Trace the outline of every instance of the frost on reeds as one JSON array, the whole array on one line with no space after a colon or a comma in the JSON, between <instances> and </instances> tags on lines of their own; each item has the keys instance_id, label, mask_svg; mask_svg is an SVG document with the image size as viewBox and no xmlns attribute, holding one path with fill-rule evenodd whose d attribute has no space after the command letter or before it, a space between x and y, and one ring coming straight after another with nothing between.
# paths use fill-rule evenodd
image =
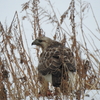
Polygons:
<instances>
[{"instance_id":1,"label":"frost on reeds","mask_svg":"<svg viewBox=\"0 0 100 100\"><path fill-rule=\"evenodd\" d=\"M85 2L82 2L82 0L75 2L75 0L71 0L71 1L68 8L61 16L59 21L56 13L51 2L48 0L44 1L48 4L52 12L53 13L49 13L49 11L40 6L42 1L36 0L30 0L22 5L22 12L26 12L26 15L22 17L22 20L28 19L29 22L33 31L32 38L34 39L39 36L44 35L46 35L45 31L46 30L42 28L42 24L44 24L46 28L47 23L55 26L55 30L53 29L55 32L53 33L53 37L55 40L59 40L65 45L71 48L71 49L74 53L76 61L76 68L77 70L75 74L75 78L73 86L70 83L70 79L64 80L62 80L62 84L61 84L60 88L54 88L51 84L47 84L42 78L38 80L38 73L36 68L33 62L34 62L34 56L30 55L31 54L29 49L27 45L27 51L24 45L28 44L23 42L28 42L23 40L23 31L24 31L21 25L21 21L19 19L18 14L16 11L10 26L9 28L6 24L4 27L2 23L0 23L0 75L0 100L25 100L28 96L29 100L34 100L35 98L39 99L43 97L45 100L45 97L49 98L49 97L54 99L56 100L60 99L63 100L63 99L65 95L67 99L73 100L73 98L75 98L79 100L85 96L85 90L100 90L100 63L99 58L100 60L100 54L99 47L95 44L95 40L100 41L100 40L92 31L92 29L89 29L83 22L84 16L84 12L89 10L92 11L93 17L95 22L97 26L97 32L100 33L100 29L96 20L95 15L92 8L90 4ZM84 27L88 30L89 34L91 34L90 38L88 38L85 32ZM37 59L39 56L39 48L36 48L36 53ZM78 35L81 35L82 41L82 43L77 39ZM76 6L75 3L79 3L80 11L78 11ZM91 53L88 46L86 45L90 45L90 46L95 52ZM76 18L80 19L80 23L76 24ZM69 28L67 25L66 19L69 20ZM48 85L46 89L44 85ZM65 26L63 28L63 26L65 22ZM78 32L78 29L80 29L80 32Z\"/></svg>"}]
</instances>

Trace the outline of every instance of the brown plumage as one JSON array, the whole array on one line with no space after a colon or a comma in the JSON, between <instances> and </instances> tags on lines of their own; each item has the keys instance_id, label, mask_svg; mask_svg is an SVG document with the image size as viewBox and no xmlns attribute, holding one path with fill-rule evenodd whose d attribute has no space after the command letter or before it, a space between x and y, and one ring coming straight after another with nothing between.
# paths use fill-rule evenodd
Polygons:
<instances>
[{"instance_id":1,"label":"brown plumage","mask_svg":"<svg viewBox=\"0 0 100 100\"><path fill-rule=\"evenodd\" d=\"M38 71L46 80L51 82L53 86L58 87L61 85L61 81L62 77L64 79L66 79L66 72L72 72L72 73L76 71L75 65L75 61L73 53L70 49L64 46L59 42L53 40L47 37L38 37L34 42L33 40L32 45L36 45L42 48L42 53L40 55L38 67Z\"/></svg>"}]
</instances>

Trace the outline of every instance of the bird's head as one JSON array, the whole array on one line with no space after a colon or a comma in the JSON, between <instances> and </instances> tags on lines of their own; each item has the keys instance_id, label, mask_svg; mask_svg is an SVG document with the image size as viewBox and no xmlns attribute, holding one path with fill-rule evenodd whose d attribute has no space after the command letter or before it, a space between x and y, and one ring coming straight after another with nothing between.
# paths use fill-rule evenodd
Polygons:
<instances>
[{"instance_id":1,"label":"bird's head","mask_svg":"<svg viewBox=\"0 0 100 100\"><path fill-rule=\"evenodd\" d=\"M42 36L37 38L32 42L32 45L36 45L42 48L42 50L44 50L49 46L50 46L52 40L51 39L47 37Z\"/></svg>"}]
</instances>

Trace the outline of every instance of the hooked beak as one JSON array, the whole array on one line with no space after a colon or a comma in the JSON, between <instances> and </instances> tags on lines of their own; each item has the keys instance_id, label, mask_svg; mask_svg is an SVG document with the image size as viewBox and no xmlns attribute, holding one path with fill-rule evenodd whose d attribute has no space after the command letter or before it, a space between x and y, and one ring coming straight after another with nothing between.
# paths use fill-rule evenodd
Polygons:
<instances>
[{"instance_id":1,"label":"hooked beak","mask_svg":"<svg viewBox=\"0 0 100 100\"><path fill-rule=\"evenodd\" d=\"M39 41L38 40L34 40L31 45L39 45Z\"/></svg>"},{"instance_id":2,"label":"hooked beak","mask_svg":"<svg viewBox=\"0 0 100 100\"><path fill-rule=\"evenodd\" d=\"M35 45L35 41L33 41L31 45Z\"/></svg>"}]
</instances>

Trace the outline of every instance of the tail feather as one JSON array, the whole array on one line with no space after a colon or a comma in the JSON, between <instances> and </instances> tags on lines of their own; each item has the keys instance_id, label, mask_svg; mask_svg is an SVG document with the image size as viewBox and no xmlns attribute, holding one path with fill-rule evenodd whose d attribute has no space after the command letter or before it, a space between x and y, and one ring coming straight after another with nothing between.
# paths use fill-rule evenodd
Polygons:
<instances>
[{"instance_id":1,"label":"tail feather","mask_svg":"<svg viewBox=\"0 0 100 100\"><path fill-rule=\"evenodd\" d=\"M71 87L72 87L73 91L75 88L75 73L68 71L69 82Z\"/></svg>"}]
</instances>

